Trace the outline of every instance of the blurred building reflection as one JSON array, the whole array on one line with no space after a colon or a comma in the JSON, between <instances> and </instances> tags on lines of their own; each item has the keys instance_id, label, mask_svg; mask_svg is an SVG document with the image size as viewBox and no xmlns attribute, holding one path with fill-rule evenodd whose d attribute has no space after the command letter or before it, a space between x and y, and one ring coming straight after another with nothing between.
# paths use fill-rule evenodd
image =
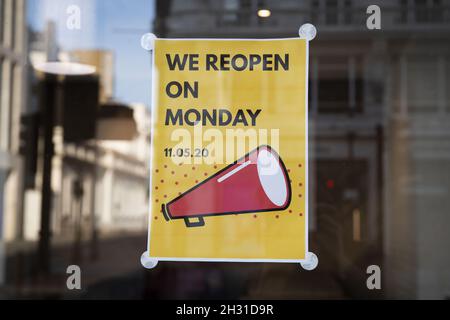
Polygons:
<instances>
[{"instance_id":1,"label":"blurred building reflection","mask_svg":"<svg viewBox=\"0 0 450 320\"><path fill-rule=\"evenodd\" d=\"M47 114L43 113L42 98L42 77L30 68L47 61L78 62L95 66L100 83L100 92L91 94L100 97L90 111L85 106L76 105L77 101L88 101L78 96L90 96L92 89L86 90L95 77L89 80L79 88L70 83L62 85L54 93L57 101L53 139L51 213L52 268L58 273L64 272L64 266L71 262L80 263L88 253L94 258L102 239L137 233L146 234L148 207L148 161L150 149L150 115L146 105L141 103L125 104L114 100L114 55L112 51L100 50L80 50L62 51L57 42L58 25L50 20L46 24L45 31L41 33L28 29L26 19L27 1L0 0L0 161L0 286L5 284L17 293L39 275L36 271L37 242L40 238L41 220L43 142L41 138L43 123ZM86 126L73 127L70 123L95 123L96 133L87 140L80 140ZM61 247L66 248L67 256L55 254ZM46 283L37 290L48 290L52 283ZM86 243L91 244L88 251L81 252ZM69 103L72 110L65 109Z\"/></svg>"},{"instance_id":2,"label":"blurred building reflection","mask_svg":"<svg viewBox=\"0 0 450 320\"><path fill-rule=\"evenodd\" d=\"M371 264L383 264L383 283L385 296L399 298L446 298L450 291L450 255L447 249L450 238L445 226L450 222L449 209L450 133L448 123L450 100L449 73L450 2L410 0L378 1L381 10L382 31L369 31L366 26L366 9L373 1L329 0L293 1L254 0L194 1L156 1L157 15L154 25L157 36L173 38L217 37L230 38L264 38L295 37L300 24L310 21L318 28L318 37L312 42L310 68L310 115L311 167L310 182L313 243L319 244L322 263L328 261L334 271L353 294L368 294L363 285L366 267ZM271 10L270 17L261 17L256 13L261 9Z\"/></svg>"},{"instance_id":3,"label":"blurred building reflection","mask_svg":"<svg viewBox=\"0 0 450 320\"><path fill-rule=\"evenodd\" d=\"M21 186L23 162L19 155L20 147L20 116L25 108L27 97L25 93L27 74L27 36L25 0L0 0L0 7L0 286L5 280L5 266L6 262L5 243L21 237L22 219L20 213L22 208L21 193Z\"/></svg>"},{"instance_id":4,"label":"blurred building reflection","mask_svg":"<svg viewBox=\"0 0 450 320\"><path fill-rule=\"evenodd\" d=\"M54 161L54 174L52 184L54 194L53 219L53 232L55 236L72 236L70 230L82 228L85 237L90 238L93 227L104 233L126 229L134 231L144 231L146 228L148 192L148 158L150 146L149 134L150 116L145 105L138 103L131 105L114 102L113 98L114 82L114 52L103 50L84 50L60 51L53 31L56 26L50 21L43 36L35 35L36 42L30 45L35 49L30 52L33 64L54 59L59 61L84 63L95 67L100 80L99 109L96 121L97 133L94 139L83 142L67 141L65 129L56 127L54 140L56 153ZM30 218L26 224L26 238L36 240L39 232L39 221L31 217L39 217L39 190L30 189L25 197L25 216ZM45 39L44 46L41 39ZM45 52L39 48L46 48ZM79 108L74 104L73 108ZM50 49L48 44L52 44Z\"/></svg>"}]
</instances>

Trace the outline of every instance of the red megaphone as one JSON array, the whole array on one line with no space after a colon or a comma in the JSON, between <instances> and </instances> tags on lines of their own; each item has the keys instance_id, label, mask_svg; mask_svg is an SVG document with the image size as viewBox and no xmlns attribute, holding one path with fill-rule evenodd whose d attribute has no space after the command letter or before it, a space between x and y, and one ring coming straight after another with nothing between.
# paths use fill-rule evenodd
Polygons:
<instances>
[{"instance_id":1,"label":"red megaphone","mask_svg":"<svg viewBox=\"0 0 450 320\"><path fill-rule=\"evenodd\" d=\"M286 169L279 155L269 146L263 145L250 152L240 159L203 181L161 207L165 220L178 219L184 219L186 226L190 227L205 226L203 217L207 216L248 213L285 210L289 205L291 198L291 191L290 180Z\"/></svg>"}]
</instances>

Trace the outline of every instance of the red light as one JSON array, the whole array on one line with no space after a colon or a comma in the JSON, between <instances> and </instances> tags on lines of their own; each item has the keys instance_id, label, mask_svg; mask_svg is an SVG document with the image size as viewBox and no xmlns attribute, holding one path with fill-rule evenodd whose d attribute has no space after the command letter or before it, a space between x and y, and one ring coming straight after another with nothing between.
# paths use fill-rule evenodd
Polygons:
<instances>
[{"instance_id":1,"label":"red light","mask_svg":"<svg viewBox=\"0 0 450 320\"><path fill-rule=\"evenodd\" d=\"M330 179L328 181L327 179L326 186L329 190L330 189L334 188L335 184L334 180Z\"/></svg>"}]
</instances>

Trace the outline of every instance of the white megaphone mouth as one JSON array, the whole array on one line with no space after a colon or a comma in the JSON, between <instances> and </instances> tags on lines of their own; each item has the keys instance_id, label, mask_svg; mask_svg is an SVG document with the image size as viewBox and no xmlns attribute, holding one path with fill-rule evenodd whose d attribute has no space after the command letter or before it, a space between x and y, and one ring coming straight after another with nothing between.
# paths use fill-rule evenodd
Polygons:
<instances>
[{"instance_id":1,"label":"white megaphone mouth","mask_svg":"<svg viewBox=\"0 0 450 320\"><path fill-rule=\"evenodd\" d=\"M260 182L265 193L268 198L275 206L284 206L288 200L288 188L287 177L282 166L281 161L278 155L266 149L262 149L258 154L257 163L257 169Z\"/></svg>"}]
</instances>

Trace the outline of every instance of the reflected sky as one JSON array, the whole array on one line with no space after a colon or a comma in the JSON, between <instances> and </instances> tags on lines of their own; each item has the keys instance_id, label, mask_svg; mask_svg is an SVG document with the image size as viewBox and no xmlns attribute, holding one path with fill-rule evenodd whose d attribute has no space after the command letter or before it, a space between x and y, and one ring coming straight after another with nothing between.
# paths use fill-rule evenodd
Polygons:
<instances>
[{"instance_id":1,"label":"reflected sky","mask_svg":"<svg viewBox=\"0 0 450 320\"><path fill-rule=\"evenodd\" d=\"M30 27L36 31L43 31L47 20L54 20L57 25L57 40L62 50L81 49L104 49L113 50L115 57L115 86L114 95L116 99L127 103L140 102L150 105L151 65L149 54L140 47L140 39L142 34L151 31L154 12L154 0L133 0L132 2L124 0L111 0L107 1L97 0L29 0L28 20ZM76 5L80 7L81 13L81 30L71 30L66 27L66 23L68 15L66 11L69 5Z\"/></svg>"}]
</instances>

